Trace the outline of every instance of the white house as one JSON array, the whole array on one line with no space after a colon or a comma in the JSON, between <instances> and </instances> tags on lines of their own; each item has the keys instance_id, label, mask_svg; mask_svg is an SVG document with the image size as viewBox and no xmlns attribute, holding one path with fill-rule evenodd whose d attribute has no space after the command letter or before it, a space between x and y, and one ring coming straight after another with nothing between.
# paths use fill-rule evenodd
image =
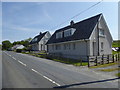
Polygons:
<instances>
[{"instance_id":1,"label":"white house","mask_svg":"<svg viewBox=\"0 0 120 90\"><path fill-rule=\"evenodd\" d=\"M19 49L23 49L25 47L22 45L18 44L14 46L10 49L14 50Z\"/></svg>"},{"instance_id":2,"label":"white house","mask_svg":"<svg viewBox=\"0 0 120 90\"><path fill-rule=\"evenodd\" d=\"M47 51L47 45L45 45L47 41L48 41L51 36L51 35L48 31L43 33L40 32L40 34L36 36L31 40L30 45L32 46L31 50L34 51Z\"/></svg>"},{"instance_id":3,"label":"white house","mask_svg":"<svg viewBox=\"0 0 120 90\"><path fill-rule=\"evenodd\" d=\"M103 14L100 14L89 18L76 23L75 24L72 20L70 24L70 25L67 26L55 31L55 32L48 41L47 43L48 47L48 51L50 54L54 54L59 55L63 57L78 59L81 59L86 60L87 56L93 56L107 54L112 54L112 42L113 40L108 27L103 16Z\"/></svg>"}]
</instances>

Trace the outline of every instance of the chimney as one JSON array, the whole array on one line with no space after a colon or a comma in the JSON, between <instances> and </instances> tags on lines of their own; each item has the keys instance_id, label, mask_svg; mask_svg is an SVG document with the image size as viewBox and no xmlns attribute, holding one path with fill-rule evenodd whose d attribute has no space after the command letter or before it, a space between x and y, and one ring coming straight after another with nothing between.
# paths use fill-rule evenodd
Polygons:
<instances>
[{"instance_id":1,"label":"chimney","mask_svg":"<svg viewBox=\"0 0 120 90\"><path fill-rule=\"evenodd\" d=\"M43 32L38 33L41 35L42 33Z\"/></svg>"},{"instance_id":2,"label":"chimney","mask_svg":"<svg viewBox=\"0 0 120 90\"><path fill-rule=\"evenodd\" d=\"M73 19L72 21L71 19L70 25L72 26L74 23Z\"/></svg>"}]
</instances>

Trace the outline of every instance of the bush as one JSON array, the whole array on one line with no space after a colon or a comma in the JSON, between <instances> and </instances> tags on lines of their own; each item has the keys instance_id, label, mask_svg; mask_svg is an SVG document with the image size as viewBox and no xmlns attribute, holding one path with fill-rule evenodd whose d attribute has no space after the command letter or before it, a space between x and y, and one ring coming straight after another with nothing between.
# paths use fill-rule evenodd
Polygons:
<instances>
[{"instance_id":1,"label":"bush","mask_svg":"<svg viewBox=\"0 0 120 90\"><path fill-rule=\"evenodd\" d=\"M16 52L21 53L22 51L22 49L16 49Z\"/></svg>"}]
</instances>

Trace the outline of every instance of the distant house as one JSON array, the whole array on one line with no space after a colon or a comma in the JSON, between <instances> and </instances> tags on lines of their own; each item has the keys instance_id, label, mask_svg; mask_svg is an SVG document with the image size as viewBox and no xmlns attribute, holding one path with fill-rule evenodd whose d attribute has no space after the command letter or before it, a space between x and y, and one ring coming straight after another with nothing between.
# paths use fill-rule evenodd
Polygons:
<instances>
[{"instance_id":1,"label":"distant house","mask_svg":"<svg viewBox=\"0 0 120 90\"><path fill-rule=\"evenodd\" d=\"M115 51L120 51L120 47L112 47L112 50Z\"/></svg>"},{"instance_id":2,"label":"distant house","mask_svg":"<svg viewBox=\"0 0 120 90\"><path fill-rule=\"evenodd\" d=\"M19 49L23 49L25 47L22 45L16 45L11 48L13 50Z\"/></svg>"},{"instance_id":3,"label":"distant house","mask_svg":"<svg viewBox=\"0 0 120 90\"><path fill-rule=\"evenodd\" d=\"M48 51L49 53L58 55L69 58L80 59L87 60L86 58L91 55L92 56L107 54L112 54L112 42L113 40L108 27L102 14L100 14L92 17L76 23L75 24L72 20L70 24L70 25L67 26L55 31L55 32L48 41L47 43L48 47Z\"/></svg>"},{"instance_id":4,"label":"distant house","mask_svg":"<svg viewBox=\"0 0 120 90\"><path fill-rule=\"evenodd\" d=\"M31 50L34 51L47 51L47 45L45 45L47 41L48 41L51 36L51 35L48 31L43 33L40 32L40 34L36 36L32 39L30 43L31 47Z\"/></svg>"}]
</instances>

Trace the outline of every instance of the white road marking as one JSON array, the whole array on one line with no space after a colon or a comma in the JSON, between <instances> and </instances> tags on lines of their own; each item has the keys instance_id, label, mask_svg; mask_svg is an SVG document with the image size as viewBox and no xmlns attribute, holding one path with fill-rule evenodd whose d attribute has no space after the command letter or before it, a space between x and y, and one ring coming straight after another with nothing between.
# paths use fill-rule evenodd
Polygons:
<instances>
[{"instance_id":1,"label":"white road marking","mask_svg":"<svg viewBox=\"0 0 120 90\"><path fill-rule=\"evenodd\" d=\"M58 86L59 86L61 85L57 83L51 79L43 75L34 69L31 69L32 71L40 75L51 82L57 85Z\"/></svg>"},{"instance_id":2,"label":"white road marking","mask_svg":"<svg viewBox=\"0 0 120 90\"><path fill-rule=\"evenodd\" d=\"M32 71L40 75L51 82L57 85L58 86L59 86L61 85L57 83L53 80L43 75L34 69L31 69ZM13 57L6 52L5 52L7 55L11 57L15 60L18 60L14 57ZM28 66L19 60L18 61L19 63L25 66Z\"/></svg>"},{"instance_id":3,"label":"white road marking","mask_svg":"<svg viewBox=\"0 0 120 90\"><path fill-rule=\"evenodd\" d=\"M25 66L27 65L22 62L18 60L19 63Z\"/></svg>"},{"instance_id":4,"label":"white road marking","mask_svg":"<svg viewBox=\"0 0 120 90\"><path fill-rule=\"evenodd\" d=\"M15 57L11 57L15 60L17 59Z\"/></svg>"},{"instance_id":5,"label":"white road marking","mask_svg":"<svg viewBox=\"0 0 120 90\"><path fill-rule=\"evenodd\" d=\"M7 55L11 57L15 60L17 60L16 58L11 56L11 55L6 52L5 52ZM18 60L18 62L23 65L26 66L28 66L22 62Z\"/></svg>"}]
</instances>

